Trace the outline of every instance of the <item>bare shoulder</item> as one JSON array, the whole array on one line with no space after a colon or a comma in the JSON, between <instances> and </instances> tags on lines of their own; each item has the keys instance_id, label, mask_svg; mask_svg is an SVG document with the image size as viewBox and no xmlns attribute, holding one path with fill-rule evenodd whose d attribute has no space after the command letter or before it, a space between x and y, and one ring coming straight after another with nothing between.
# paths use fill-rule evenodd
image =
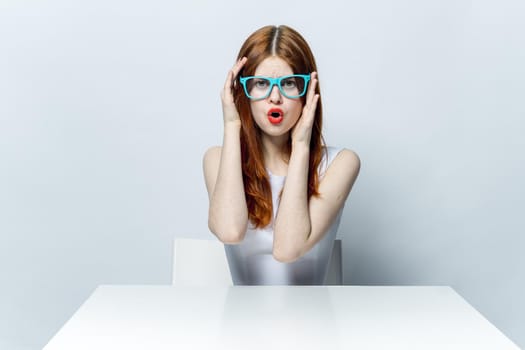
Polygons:
<instances>
[{"instance_id":1,"label":"bare shoulder","mask_svg":"<svg viewBox=\"0 0 525 350\"><path fill-rule=\"evenodd\" d=\"M215 185L216 180L220 162L222 147L218 146L215 146L208 149L205 153L203 157L203 169L206 186L209 194L211 194Z\"/></svg>"},{"instance_id":2,"label":"bare shoulder","mask_svg":"<svg viewBox=\"0 0 525 350\"><path fill-rule=\"evenodd\" d=\"M203 163L204 167L206 167L213 164L218 162L220 159L222 148L221 146L213 146L208 149L204 154L203 159Z\"/></svg>"},{"instance_id":3,"label":"bare shoulder","mask_svg":"<svg viewBox=\"0 0 525 350\"><path fill-rule=\"evenodd\" d=\"M327 203L328 207L334 209L334 213L342 207L352 188L358 176L360 169L360 158L355 152L347 149L344 149L338 152L338 153L328 167L324 176L319 183L319 191L321 194L321 198L319 202ZM319 203L314 200L313 203Z\"/></svg>"},{"instance_id":4,"label":"bare shoulder","mask_svg":"<svg viewBox=\"0 0 525 350\"><path fill-rule=\"evenodd\" d=\"M337 169L336 171L342 175L346 174L352 177L356 177L360 170L361 162L359 157L356 152L348 149L342 149L337 155L332 163L329 167L329 169L333 167Z\"/></svg>"},{"instance_id":5,"label":"bare shoulder","mask_svg":"<svg viewBox=\"0 0 525 350\"><path fill-rule=\"evenodd\" d=\"M344 199L347 196L358 176L360 169L360 158L355 152L347 149L342 149L337 155L328 168L324 177L320 183L320 190L327 193L332 192L337 196L344 195Z\"/></svg>"}]
</instances>

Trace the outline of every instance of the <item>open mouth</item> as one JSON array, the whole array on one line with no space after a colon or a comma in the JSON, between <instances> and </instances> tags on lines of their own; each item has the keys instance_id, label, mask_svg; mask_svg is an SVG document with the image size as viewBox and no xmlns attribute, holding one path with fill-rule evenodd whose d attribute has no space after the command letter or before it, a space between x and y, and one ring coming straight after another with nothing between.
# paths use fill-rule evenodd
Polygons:
<instances>
[{"instance_id":1,"label":"open mouth","mask_svg":"<svg viewBox=\"0 0 525 350\"><path fill-rule=\"evenodd\" d=\"M283 114L284 114L282 110L278 108L273 108L268 111L267 115L270 122L270 123L274 124L278 124L282 122L283 118Z\"/></svg>"}]
</instances>

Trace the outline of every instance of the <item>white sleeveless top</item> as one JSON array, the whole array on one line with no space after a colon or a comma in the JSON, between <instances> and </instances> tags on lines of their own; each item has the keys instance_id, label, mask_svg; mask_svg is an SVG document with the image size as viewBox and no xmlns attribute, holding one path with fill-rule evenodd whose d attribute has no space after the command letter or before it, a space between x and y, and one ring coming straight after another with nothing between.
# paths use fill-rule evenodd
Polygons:
<instances>
[{"instance_id":1,"label":"white sleeveless top","mask_svg":"<svg viewBox=\"0 0 525 350\"><path fill-rule=\"evenodd\" d=\"M272 193L273 215L271 223L267 227L260 229L255 229L250 224L243 240L240 244L231 245L225 244L226 254L234 285L324 285L333 245L339 225L343 208L339 212L325 236L308 252L292 263L283 263L275 260L272 253L273 247L273 226L278 207L279 195L284 185L286 177L273 175L268 170ZM328 167L342 149L327 146L327 151L319 167L320 180L323 177Z\"/></svg>"}]
</instances>

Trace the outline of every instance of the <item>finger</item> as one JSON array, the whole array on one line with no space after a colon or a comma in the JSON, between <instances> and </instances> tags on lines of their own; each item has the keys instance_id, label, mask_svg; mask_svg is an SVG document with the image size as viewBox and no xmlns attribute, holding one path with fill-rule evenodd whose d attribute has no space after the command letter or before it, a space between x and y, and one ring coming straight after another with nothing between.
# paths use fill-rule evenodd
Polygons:
<instances>
[{"instance_id":1,"label":"finger","mask_svg":"<svg viewBox=\"0 0 525 350\"><path fill-rule=\"evenodd\" d=\"M247 61L247 57L242 57L241 59L237 61L230 71L228 73L224 86L223 92L226 96L229 93L231 93L231 89L234 82L239 72Z\"/></svg>"},{"instance_id":2,"label":"finger","mask_svg":"<svg viewBox=\"0 0 525 350\"><path fill-rule=\"evenodd\" d=\"M308 88L306 102L308 104L310 103L315 95L315 92L317 84L317 74L316 72L312 72L310 76L311 77L310 84Z\"/></svg>"},{"instance_id":3,"label":"finger","mask_svg":"<svg viewBox=\"0 0 525 350\"><path fill-rule=\"evenodd\" d=\"M232 69L234 79L236 78L238 74L245 64L247 60L247 57L243 57L239 60L238 60Z\"/></svg>"},{"instance_id":4,"label":"finger","mask_svg":"<svg viewBox=\"0 0 525 350\"><path fill-rule=\"evenodd\" d=\"M304 114L308 120L313 120L315 116L315 112L317 107L317 105L319 98L319 94L315 94L314 96L307 106L305 106Z\"/></svg>"},{"instance_id":5,"label":"finger","mask_svg":"<svg viewBox=\"0 0 525 350\"><path fill-rule=\"evenodd\" d=\"M316 109L320 96L319 94L315 94L314 99L312 106L312 113L314 113Z\"/></svg>"},{"instance_id":6,"label":"finger","mask_svg":"<svg viewBox=\"0 0 525 350\"><path fill-rule=\"evenodd\" d=\"M223 95L226 96L231 93L231 89L233 77L233 73L231 69L228 73L226 80L224 84L223 91Z\"/></svg>"},{"instance_id":7,"label":"finger","mask_svg":"<svg viewBox=\"0 0 525 350\"><path fill-rule=\"evenodd\" d=\"M309 109L313 104L313 106L315 109L316 101L314 105L314 100L316 97L317 95L317 100L319 96L320 95L315 93L316 88L317 84L317 79L313 79L312 83L311 84L307 93L306 105Z\"/></svg>"}]
</instances>

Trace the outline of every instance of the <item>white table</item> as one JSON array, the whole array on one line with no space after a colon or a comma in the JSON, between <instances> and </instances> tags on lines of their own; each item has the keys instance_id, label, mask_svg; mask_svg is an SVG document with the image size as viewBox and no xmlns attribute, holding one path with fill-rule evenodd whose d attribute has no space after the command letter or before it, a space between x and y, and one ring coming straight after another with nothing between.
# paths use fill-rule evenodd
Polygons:
<instances>
[{"instance_id":1,"label":"white table","mask_svg":"<svg viewBox=\"0 0 525 350\"><path fill-rule=\"evenodd\" d=\"M443 349L519 349L514 344L463 299L451 287L343 286L240 286L225 288L196 288L165 286L108 286L99 287L46 346L43 350L159 349L266 349Z\"/></svg>"}]
</instances>

